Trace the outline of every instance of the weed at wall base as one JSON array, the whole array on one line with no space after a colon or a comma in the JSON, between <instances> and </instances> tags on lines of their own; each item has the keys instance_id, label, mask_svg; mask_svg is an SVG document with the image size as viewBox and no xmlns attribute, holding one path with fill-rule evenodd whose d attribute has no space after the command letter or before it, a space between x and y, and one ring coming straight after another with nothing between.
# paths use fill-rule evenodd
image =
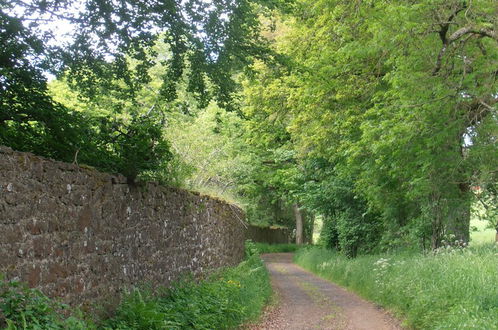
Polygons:
<instances>
[{"instance_id":1,"label":"weed at wall base","mask_svg":"<svg viewBox=\"0 0 498 330\"><path fill-rule=\"evenodd\" d=\"M78 314L78 311L71 311L68 306L60 303L47 297L41 292L37 290L28 288L24 283L13 281L5 281L0 278L0 328L4 328L9 330L24 329L93 329L94 325L89 322L68 314Z\"/></svg>"},{"instance_id":2,"label":"weed at wall base","mask_svg":"<svg viewBox=\"0 0 498 330\"><path fill-rule=\"evenodd\" d=\"M20 283L0 281L0 328L6 328L10 330L23 329L121 329L230 329L257 318L271 295L269 275L257 253L235 267L227 268L213 274L207 279L199 283L189 279L178 283L171 288L165 288L154 291L150 289L135 289L125 295L112 318L104 321L98 326L80 318L63 316L62 310L67 310L67 306L57 303L36 290L30 289Z\"/></svg>"},{"instance_id":3,"label":"weed at wall base","mask_svg":"<svg viewBox=\"0 0 498 330\"><path fill-rule=\"evenodd\" d=\"M228 268L213 275L208 279L198 284L191 281L181 282L171 288L155 293L148 291L135 290L127 295L117 310L115 317L105 322L106 329L229 329L256 318L271 295L271 290L268 273L258 255L254 255L234 268Z\"/></svg>"}]
</instances>

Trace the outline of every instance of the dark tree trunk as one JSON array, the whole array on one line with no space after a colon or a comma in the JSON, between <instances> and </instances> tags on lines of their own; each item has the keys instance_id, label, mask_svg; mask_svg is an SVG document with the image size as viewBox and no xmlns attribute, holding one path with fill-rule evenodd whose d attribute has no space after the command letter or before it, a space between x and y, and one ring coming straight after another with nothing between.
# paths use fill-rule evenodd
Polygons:
<instances>
[{"instance_id":1,"label":"dark tree trunk","mask_svg":"<svg viewBox=\"0 0 498 330\"><path fill-rule=\"evenodd\" d=\"M444 234L443 217L440 198L437 194L433 194L430 201L431 205L432 215L431 213L432 221L431 247L433 250L438 248L441 246L441 242Z\"/></svg>"},{"instance_id":2,"label":"dark tree trunk","mask_svg":"<svg viewBox=\"0 0 498 330\"><path fill-rule=\"evenodd\" d=\"M470 189L469 185L463 183L458 186L460 191L459 198L450 205L450 209L448 213L448 221L447 232L454 235L454 242L450 243L462 244L460 243L468 243L470 239L470 214L471 202L469 197L469 193Z\"/></svg>"},{"instance_id":3,"label":"dark tree trunk","mask_svg":"<svg viewBox=\"0 0 498 330\"><path fill-rule=\"evenodd\" d=\"M456 209L452 213L450 217L448 222L447 229L448 234L454 234L454 242L450 242L452 243L459 244L464 243L468 243L470 238L470 234L469 230L470 224L470 202L468 201L462 200L462 204L456 207Z\"/></svg>"},{"instance_id":4,"label":"dark tree trunk","mask_svg":"<svg viewBox=\"0 0 498 330\"><path fill-rule=\"evenodd\" d=\"M471 202L469 196L469 186L461 184L459 188L458 196L453 196L453 198L443 197L437 193L431 195L431 211L432 225L431 248L436 249L440 247L443 239L446 239L450 245L457 245L468 244L470 237L470 212Z\"/></svg>"}]
</instances>

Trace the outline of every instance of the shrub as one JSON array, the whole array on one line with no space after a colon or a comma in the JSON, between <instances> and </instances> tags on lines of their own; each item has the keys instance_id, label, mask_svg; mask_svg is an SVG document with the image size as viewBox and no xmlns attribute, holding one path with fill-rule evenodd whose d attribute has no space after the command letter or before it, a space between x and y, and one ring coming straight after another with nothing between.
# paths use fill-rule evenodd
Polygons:
<instances>
[{"instance_id":1,"label":"shrub","mask_svg":"<svg viewBox=\"0 0 498 330\"><path fill-rule=\"evenodd\" d=\"M301 246L292 243L284 244L279 244L257 243L253 243L255 248L257 249L259 253L278 253L289 252L293 252L297 251L300 247Z\"/></svg>"},{"instance_id":2,"label":"shrub","mask_svg":"<svg viewBox=\"0 0 498 330\"><path fill-rule=\"evenodd\" d=\"M245 241L245 254L246 258L248 258L254 255L257 255L261 253L261 252L258 248L257 243L255 243L251 240L249 239Z\"/></svg>"},{"instance_id":3,"label":"shrub","mask_svg":"<svg viewBox=\"0 0 498 330\"><path fill-rule=\"evenodd\" d=\"M88 329L94 326L73 316L63 316L70 313L67 306L50 299L38 290L28 288L27 286L19 282L12 282L0 281L0 328L15 329Z\"/></svg>"},{"instance_id":4,"label":"shrub","mask_svg":"<svg viewBox=\"0 0 498 330\"><path fill-rule=\"evenodd\" d=\"M146 289L132 291L125 296L114 317L106 322L105 326L109 329L222 329L233 328L249 320L256 318L271 295L268 272L257 255L253 255L234 268L228 268L212 275L206 280L196 284L192 279L179 282L170 289L161 289L156 293Z\"/></svg>"},{"instance_id":5,"label":"shrub","mask_svg":"<svg viewBox=\"0 0 498 330\"><path fill-rule=\"evenodd\" d=\"M211 275L205 280L197 283L191 278L179 282L171 288L162 288L155 290L148 288L135 289L125 295L113 318L102 321L98 328L105 329L225 329L237 327L243 323L257 318L270 297L271 289L268 273L258 255L254 254L237 266L219 271ZM32 289L21 283L0 281L0 328L15 329L94 329L98 327L92 323L73 316L68 307L49 298L39 291Z\"/></svg>"}]
</instances>

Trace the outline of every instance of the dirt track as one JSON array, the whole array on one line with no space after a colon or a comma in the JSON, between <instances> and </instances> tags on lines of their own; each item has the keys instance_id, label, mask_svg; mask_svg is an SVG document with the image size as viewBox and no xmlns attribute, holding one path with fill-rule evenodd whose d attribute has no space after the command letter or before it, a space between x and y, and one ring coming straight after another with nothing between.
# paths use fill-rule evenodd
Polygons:
<instances>
[{"instance_id":1,"label":"dirt track","mask_svg":"<svg viewBox=\"0 0 498 330\"><path fill-rule=\"evenodd\" d=\"M272 280L272 285L277 294L278 306L269 309L265 314L261 323L250 328L252 329L363 329L367 330L388 329L401 329L397 322L381 309L332 283L319 278L311 273L292 263L292 254L286 253L262 255L270 272Z\"/></svg>"}]
</instances>

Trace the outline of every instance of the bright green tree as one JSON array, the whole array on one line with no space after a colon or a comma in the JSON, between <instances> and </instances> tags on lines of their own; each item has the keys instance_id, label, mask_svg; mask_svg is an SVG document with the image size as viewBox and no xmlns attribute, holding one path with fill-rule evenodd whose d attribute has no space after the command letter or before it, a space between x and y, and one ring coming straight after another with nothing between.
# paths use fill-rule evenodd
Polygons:
<instances>
[{"instance_id":1,"label":"bright green tree","mask_svg":"<svg viewBox=\"0 0 498 330\"><path fill-rule=\"evenodd\" d=\"M288 72L267 65L260 69L256 81L263 84L256 107L268 109L267 118L288 117L284 132L288 133L299 158L304 159L322 158L334 166L334 174L341 180L351 181L354 193L365 200L371 212L382 214L386 238L405 234L424 245L438 247L443 236L454 235L457 240L468 241L470 205L474 197L470 188L476 184L491 189L496 183L497 146L496 141L497 114L496 109L497 19L497 7L493 1L434 1L419 3L376 1L304 1L299 2L293 15L285 17L286 32L276 38L277 48L291 59ZM280 97L275 97L275 89Z\"/></svg>"}]
</instances>

